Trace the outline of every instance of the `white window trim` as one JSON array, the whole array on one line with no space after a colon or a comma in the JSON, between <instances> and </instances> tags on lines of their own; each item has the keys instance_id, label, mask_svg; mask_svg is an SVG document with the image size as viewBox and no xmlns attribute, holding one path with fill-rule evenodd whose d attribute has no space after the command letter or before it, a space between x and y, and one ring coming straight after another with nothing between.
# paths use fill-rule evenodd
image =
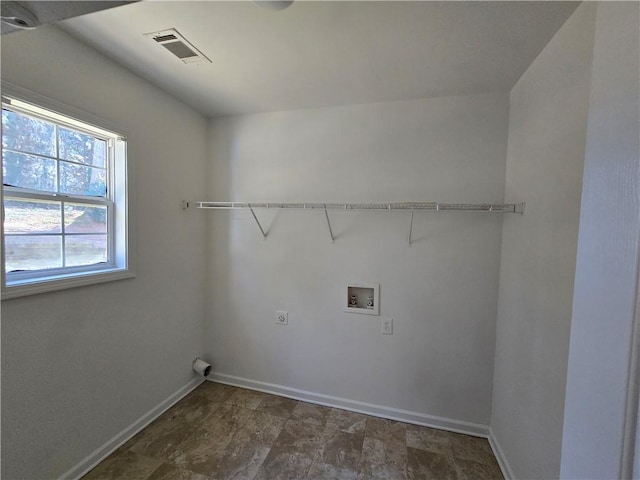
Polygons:
<instances>
[{"instance_id":1,"label":"white window trim","mask_svg":"<svg viewBox=\"0 0 640 480\"><path fill-rule=\"evenodd\" d=\"M114 239L114 265L105 265L67 269L63 272L52 269L35 278L31 275L17 281L7 283L7 278L4 266L4 241L0 242L2 250L1 266L2 300L90 285L135 277L135 241L133 225L132 188L133 184L131 158L127 155L126 140L125 136L117 133L126 142L115 142L114 148L121 149L115 153L124 159L121 166L116 164L112 170L113 179L112 184L116 186L113 200L119 207L114 220L115 232ZM64 104L14 85L2 82L2 95L44 109L95 127L96 131L105 131L111 133L124 131L123 129L94 115ZM0 232L4 240L3 222L0 222ZM63 121L75 128L73 121ZM0 184L3 199L5 188Z\"/></svg>"}]
</instances>

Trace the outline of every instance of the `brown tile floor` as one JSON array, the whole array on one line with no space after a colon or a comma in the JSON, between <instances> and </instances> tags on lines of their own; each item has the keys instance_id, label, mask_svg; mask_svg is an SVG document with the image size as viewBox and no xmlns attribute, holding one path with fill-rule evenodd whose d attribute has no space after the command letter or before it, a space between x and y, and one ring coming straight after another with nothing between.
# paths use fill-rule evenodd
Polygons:
<instances>
[{"instance_id":1,"label":"brown tile floor","mask_svg":"<svg viewBox=\"0 0 640 480\"><path fill-rule=\"evenodd\" d=\"M210 382L205 382L87 474L82 480L113 479L142 480L334 480L503 479L487 440L374 417Z\"/></svg>"}]
</instances>

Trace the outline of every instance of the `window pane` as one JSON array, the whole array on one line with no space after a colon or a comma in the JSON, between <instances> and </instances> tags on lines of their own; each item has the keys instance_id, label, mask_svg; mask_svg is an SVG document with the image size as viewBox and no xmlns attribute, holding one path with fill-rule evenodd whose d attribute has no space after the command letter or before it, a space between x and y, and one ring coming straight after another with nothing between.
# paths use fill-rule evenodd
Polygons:
<instances>
[{"instance_id":1,"label":"window pane","mask_svg":"<svg viewBox=\"0 0 640 480\"><path fill-rule=\"evenodd\" d=\"M104 168L106 155L106 141L72 130L59 127L60 154L60 158L71 161Z\"/></svg>"},{"instance_id":2,"label":"window pane","mask_svg":"<svg viewBox=\"0 0 640 480\"><path fill-rule=\"evenodd\" d=\"M107 235L67 235L65 238L65 246L66 266L76 266L89 265L107 262Z\"/></svg>"},{"instance_id":3,"label":"window pane","mask_svg":"<svg viewBox=\"0 0 640 480\"><path fill-rule=\"evenodd\" d=\"M107 206L97 206L82 204L77 204L65 203L64 209L65 225L65 231L67 234L72 233L99 233L103 234L107 233Z\"/></svg>"},{"instance_id":4,"label":"window pane","mask_svg":"<svg viewBox=\"0 0 640 480\"><path fill-rule=\"evenodd\" d=\"M61 215L61 203L54 201L24 200L7 199L4 203L5 210L4 229L5 233L61 233L62 216Z\"/></svg>"},{"instance_id":5,"label":"window pane","mask_svg":"<svg viewBox=\"0 0 640 480\"><path fill-rule=\"evenodd\" d=\"M40 120L32 118L3 109L2 113L3 147L30 153L52 156L55 156L56 151L55 140L55 127L53 124Z\"/></svg>"},{"instance_id":6,"label":"window pane","mask_svg":"<svg viewBox=\"0 0 640 480\"><path fill-rule=\"evenodd\" d=\"M96 129L91 125L19 99L5 98L10 92L3 91L0 160L5 188L0 187L0 222L0 256L7 274L2 296L9 298L83 284L120 278L128 272L127 229L126 147L127 142L108 130ZM123 220L114 225L115 211L123 213Z\"/></svg>"},{"instance_id":7,"label":"window pane","mask_svg":"<svg viewBox=\"0 0 640 480\"><path fill-rule=\"evenodd\" d=\"M36 270L62 267L62 237L54 235L38 236L15 236L5 235L5 264L6 272Z\"/></svg>"},{"instance_id":8,"label":"window pane","mask_svg":"<svg viewBox=\"0 0 640 480\"><path fill-rule=\"evenodd\" d=\"M56 162L55 160L7 151L3 151L3 183L7 185L18 187L52 192L56 192Z\"/></svg>"},{"instance_id":9,"label":"window pane","mask_svg":"<svg viewBox=\"0 0 640 480\"><path fill-rule=\"evenodd\" d=\"M88 195L106 197L106 170L78 165L65 162L60 162L60 192L63 193L83 195Z\"/></svg>"}]
</instances>

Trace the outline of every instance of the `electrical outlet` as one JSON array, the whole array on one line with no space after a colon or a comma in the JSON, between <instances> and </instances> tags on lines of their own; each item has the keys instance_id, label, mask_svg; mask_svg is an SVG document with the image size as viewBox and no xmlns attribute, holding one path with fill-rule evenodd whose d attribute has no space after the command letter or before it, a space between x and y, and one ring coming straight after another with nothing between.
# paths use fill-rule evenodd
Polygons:
<instances>
[{"instance_id":1,"label":"electrical outlet","mask_svg":"<svg viewBox=\"0 0 640 480\"><path fill-rule=\"evenodd\" d=\"M382 326L382 334L387 335L392 335L393 333L393 319L391 318L383 318L381 328Z\"/></svg>"},{"instance_id":2,"label":"electrical outlet","mask_svg":"<svg viewBox=\"0 0 640 480\"><path fill-rule=\"evenodd\" d=\"M276 311L275 316L275 323L281 325L288 325L288 312L286 311Z\"/></svg>"}]
</instances>

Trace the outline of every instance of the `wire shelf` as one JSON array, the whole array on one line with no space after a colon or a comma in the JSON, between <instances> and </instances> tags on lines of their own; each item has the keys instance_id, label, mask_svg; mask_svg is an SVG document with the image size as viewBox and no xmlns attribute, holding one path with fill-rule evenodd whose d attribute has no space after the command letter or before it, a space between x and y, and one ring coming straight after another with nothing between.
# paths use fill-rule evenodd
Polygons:
<instances>
[{"instance_id":1,"label":"wire shelf","mask_svg":"<svg viewBox=\"0 0 640 480\"><path fill-rule=\"evenodd\" d=\"M201 201L194 204L197 209L232 210L249 209L259 228L264 238L267 239L267 234L264 230L256 214L254 209L297 209L322 210L325 215L330 236L332 242L336 242L333 232L328 211L401 211L410 212L410 220L408 242L411 246L413 229L414 211L430 211L441 212L448 211L469 212L514 213L523 214L525 204L481 203L455 203L421 202L373 203L327 203L289 202L285 203L271 202L207 202ZM192 205L186 201L182 201L183 209L188 209Z\"/></svg>"},{"instance_id":2,"label":"wire shelf","mask_svg":"<svg viewBox=\"0 0 640 480\"><path fill-rule=\"evenodd\" d=\"M267 202L195 202L195 208L228 210L237 209L310 209L333 210L366 210L373 211L377 210L430 211L476 211L502 213L523 213L523 204L483 203L476 204L468 203L411 202L387 203L323 203L297 202L289 203Z\"/></svg>"}]
</instances>

